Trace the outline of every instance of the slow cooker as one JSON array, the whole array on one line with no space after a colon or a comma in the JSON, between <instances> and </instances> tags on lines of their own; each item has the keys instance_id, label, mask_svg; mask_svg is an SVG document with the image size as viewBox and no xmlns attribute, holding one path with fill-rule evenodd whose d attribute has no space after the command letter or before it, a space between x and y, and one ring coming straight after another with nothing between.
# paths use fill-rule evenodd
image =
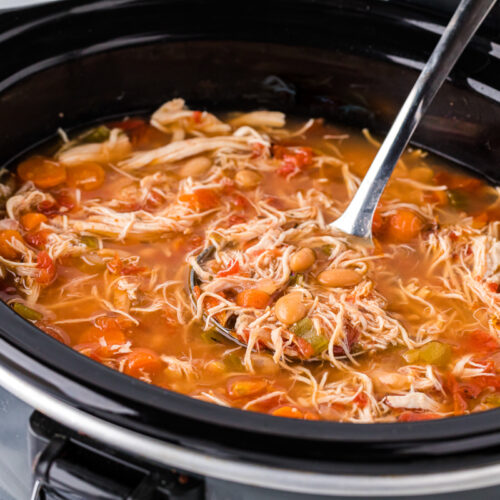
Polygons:
<instances>
[{"instance_id":1,"label":"slow cooker","mask_svg":"<svg viewBox=\"0 0 500 500\"><path fill-rule=\"evenodd\" d=\"M4 498L61 499L206 499L385 498L497 498L500 494L500 410L435 421L391 424L358 424L291 420L216 406L143 383L94 362L48 337L0 302L0 376L2 411L0 468ZM455 2L415 2L370 0L255 0L251 2L186 0L68 0L0 13L0 163L8 169L23 152L53 137L58 127L67 130L103 119L147 113L169 98L182 95L192 107L219 109L251 109L264 107L306 116L317 116L382 133L386 130L446 24ZM496 182L500 182L500 10L496 7L455 67L415 135L414 143Z\"/></svg>"}]
</instances>

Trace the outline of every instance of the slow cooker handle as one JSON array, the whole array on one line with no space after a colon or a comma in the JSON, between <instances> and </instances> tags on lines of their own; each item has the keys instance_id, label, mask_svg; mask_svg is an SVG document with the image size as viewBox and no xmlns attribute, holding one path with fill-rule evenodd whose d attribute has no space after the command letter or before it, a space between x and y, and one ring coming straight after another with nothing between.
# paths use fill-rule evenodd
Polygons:
<instances>
[{"instance_id":1,"label":"slow cooker handle","mask_svg":"<svg viewBox=\"0 0 500 500\"><path fill-rule=\"evenodd\" d=\"M30 447L32 451L33 471L33 485L30 500L46 500L50 498L66 499L75 498L89 498L135 500L200 500L204 498L204 481L199 478L189 477L174 471L160 468L131 456L121 454L70 430L35 411L30 418Z\"/></svg>"}]
</instances>

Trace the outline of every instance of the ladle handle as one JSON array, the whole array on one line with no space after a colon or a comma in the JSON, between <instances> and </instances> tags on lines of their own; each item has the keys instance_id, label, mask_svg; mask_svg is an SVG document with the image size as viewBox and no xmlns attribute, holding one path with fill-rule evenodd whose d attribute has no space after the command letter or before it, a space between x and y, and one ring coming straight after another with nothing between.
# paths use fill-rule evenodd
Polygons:
<instances>
[{"instance_id":1,"label":"ladle handle","mask_svg":"<svg viewBox=\"0 0 500 500\"><path fill-rule=\"evenodd\" d=\"M426 110L465 47L497 0L462 0L399 112L362 182L346 210L341 217L334 222L333 226L348 234L371 240L372 219L380 197L403 151Z\"/></svg>"}]
</instances>

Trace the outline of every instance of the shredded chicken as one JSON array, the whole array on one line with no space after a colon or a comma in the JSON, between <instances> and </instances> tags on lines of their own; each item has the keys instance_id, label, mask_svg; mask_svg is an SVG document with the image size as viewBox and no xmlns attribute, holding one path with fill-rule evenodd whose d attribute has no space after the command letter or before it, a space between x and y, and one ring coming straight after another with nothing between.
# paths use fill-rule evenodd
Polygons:
<instances>
[{"instance_id":1,"label":"shredded chicken","mask_svg":"<svg viewBox=\"0 0 500 500\"><path fill-rule=\"evenodd\" d=\"M226 121L207 111L190 109L179 97L162 105L152 116L149 124L114 123L103 134L85 134L72 139L59 130L63 145L50 161L75 176L87 164L102 166L105 184L88 191L77 181L46 186L33 177L18 183L2 169L0 233L7 235L0 243L0 273L8 303L50 334L111 367L208 402L280 415L357 422L387 422L398 418L441 417L493 407L486 397L500 390L495 356L500 350L500 224L494 217L481 219L446 202L453 189L433 171L424 151L411 150L402 158L377 210L380 226L375 249L360 246L330 228L358 188L367 166L354 163L345 149L351 135L325 126L319 118L296 124L279 111L260 110L231 115ZM406 240L391 239L388 225L402 214L418 224L419 232ZM304 249L312 260L303 270L294 270L293 258ZM243 347L220 338L213 324L223 324ZM279 310L278 302L289 296L294 304L289 322ZM320 276L333 270L352 280L330 284ZM189 269L194 269L199 281L191 297L186 287ZM372 150L381 144L365 129L366 148ZM32 228L24 216L45 213ZM109 321L112 342L105 339L103 322ZM260 302L247 301L244 295L258 291ZM498 209L498 192L490 188L497 201L490 202L489 211ZM467 347L472 338L479 345L477 353ZM212 248L212 253L202 261L199 254ZM134 369L133 355L144 356Z\"/></svg>"}]
</instances>

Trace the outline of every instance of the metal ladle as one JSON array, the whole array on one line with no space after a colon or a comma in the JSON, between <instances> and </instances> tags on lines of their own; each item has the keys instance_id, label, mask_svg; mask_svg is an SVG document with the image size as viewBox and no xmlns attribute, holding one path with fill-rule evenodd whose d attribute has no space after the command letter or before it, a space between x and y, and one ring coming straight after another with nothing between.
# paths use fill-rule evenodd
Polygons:
<instances>
[{"instance_id":1,"label":"metal ladle","mask_svg":"<svg viewBox=\"0 0 500 500\"><path fill-rule=\"evenodd\" d=\"M354 196L343 214L336 220L330 224L331 228L352 237L362 243L372 245L372 224L374 213L381 195L399 159L426 110L462 52L497 0L462 0L456 10L399 112L371 165ZM236 338L230 329L225 327L212 318L212 323L219 333L240 345L246 346ZM198 257L197 261L200 265L208 259L214 251L214 247L208 247ZM191 267L189 283L192 296L194 286L200 283L200 279Z\"/></svg>"}]
</instances>

